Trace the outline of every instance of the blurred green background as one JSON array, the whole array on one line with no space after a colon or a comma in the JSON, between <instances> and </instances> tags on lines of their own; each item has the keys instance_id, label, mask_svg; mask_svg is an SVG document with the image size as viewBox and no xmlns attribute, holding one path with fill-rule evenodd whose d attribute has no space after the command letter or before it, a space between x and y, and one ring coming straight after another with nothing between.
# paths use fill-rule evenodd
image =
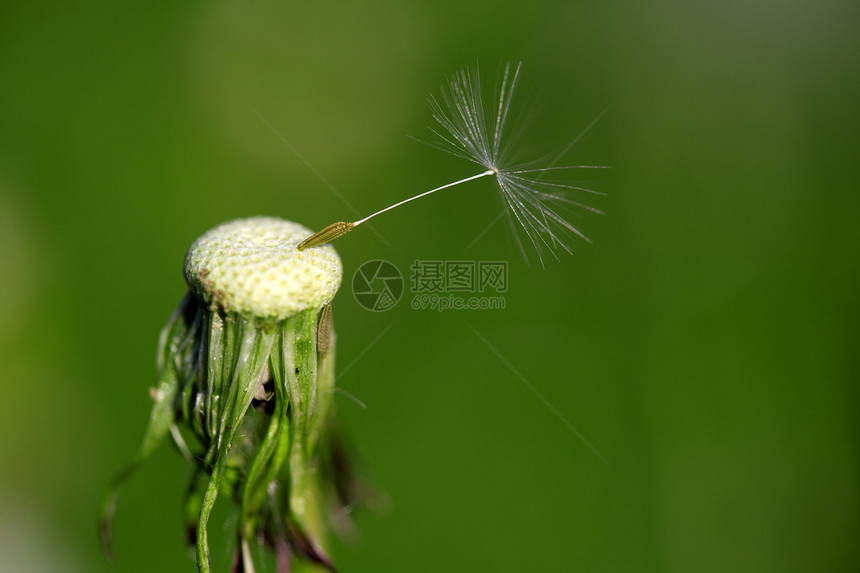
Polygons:
<instances>
[{"instance_id":1,"label":"blurred green background","mask_svg":"<svg viewBox=\"0 0 860 573\"><path fill-rule=\"evenodd\" d=\"M359 537L337 545L334 556L342 571L857 571L860 567L858 487L858 305L860 232L857 2L447 2L410 2L3 3L0 13L0 341L4 408L0 421L0 570L18 572L191 571L178 518L188 468L165 446L122 492L115 531L117 561L110 565L98 551L94 517L104 483L133 456L146 423L157 333L184 292L181 261L193 238L224 220L257 214L278 215L316 228L354 214L254 113L257 109L361 214L476 171L473 167L404 136L427 137L431 118L425 102L447 74L479 61L491 87L499 62L523 60L523 97L540 116L528 134L538 154L570 140L608 106L608 113L569 154L566 163L611 164L611 171L586 173L587 185L609 194L591 201L608 214L573 220L595 241L546 266L526 265L501 224L467 248L500 211L491 183L483 180L412 204L374 221L395 251L365 229L338 241L347 279L334 304L343 388L368 404L366 411L339 395L340 418L390 502L385 513L358 515ZM348 280L364 261L382 258L407 271L414 259L508 260L510 284L505 311L415 311L405 301L386 313L370 313L354 302ZM606 457L604 465L467 326L472 325ZM213 517L215 570L227 571L230 512L222 502Z\"/></svg>"}]
</instances>

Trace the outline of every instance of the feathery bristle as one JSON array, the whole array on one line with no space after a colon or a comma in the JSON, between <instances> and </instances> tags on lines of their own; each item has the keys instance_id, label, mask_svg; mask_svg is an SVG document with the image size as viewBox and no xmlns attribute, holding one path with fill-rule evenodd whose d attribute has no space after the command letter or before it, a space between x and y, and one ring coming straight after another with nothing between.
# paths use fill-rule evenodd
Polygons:
<instances>
[{"instance_id":1,"label":"feathery bristle","mask_svg":"<svg viewBox=\"0 0 860 573\"><path fill-rule=\"evenodd\" d=\"M510 163L511 149L519 138L508 129L512 97L519 80L520 65L507 64L504 69L497 100L490 115L485 112L479 74L467 68L449 77L441 90L441 100L431 96L430 103L434 118L443 130L430 129L440 140L434 147L480 165L494 174L505 208L505 212L524 257L528 258L513 224L515 219L535 249L542 266L544 255L548 252L557 258L557 247L571 253L570 247L563 240L564 234L573 234L589 242L588 238L576 227L559 214L558 209L565 206L578 208L597 213L602 212L579 201L568 198L566 194L572 192L603 194L562 181L548 181L543 178L551 171L605 167L584 165L556 167L555 163L581 138L584 132L560 152L550 164L543 167L529 168L529 164L516 166ZM492 117L492 123L488 125L487 115Z\"/></svg>"}]
</instances>

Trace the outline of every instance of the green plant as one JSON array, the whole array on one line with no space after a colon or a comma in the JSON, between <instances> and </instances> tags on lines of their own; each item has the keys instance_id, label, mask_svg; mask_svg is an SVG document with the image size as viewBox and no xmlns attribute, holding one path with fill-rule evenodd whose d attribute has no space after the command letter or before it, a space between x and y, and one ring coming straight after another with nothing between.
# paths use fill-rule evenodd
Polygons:
<instances>
[{"instance_id":1,"label":"green plant","mask_svg":"<svg viewBox=\"0 0 860 573\"><path fill-rule=\"evenodd\" d=\"M283 569L291 556L332 569L326 546L327 517L352 501L344 454L333 432L332 403L334 384L334 333L331 323L331 302L342 280L342 266L336 253L329 245L301 252L295 247L311 232L297 224L273 218L254 218L228 222L204 234L191 247L185 259L185 275L189 290L161 333L158 356L159 384L152 394L154 406L137 459L115 480L104 503L102 523L103 538L107 545L118 486L147 458L168 432L195 468L185 504L188 532L196 547L198 570L210 571L207 521L218 494L229 495L239 507L239 545L234 570L253 572L252 545L260 540L275 549ZM182 434L193 436L194 444L188 445Z\"/></svg>"}]
</instances>

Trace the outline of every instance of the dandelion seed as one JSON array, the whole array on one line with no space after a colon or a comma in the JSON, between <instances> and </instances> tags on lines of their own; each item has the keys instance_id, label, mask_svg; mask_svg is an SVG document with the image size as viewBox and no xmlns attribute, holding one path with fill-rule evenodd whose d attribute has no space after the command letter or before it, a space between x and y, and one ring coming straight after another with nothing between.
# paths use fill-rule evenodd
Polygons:
<instances>
[{"instance_id":1,"label":"dandelion seed","mask_svg":"<svg viewBox=\"0 0 860 573\"><path fill-rule=\"evenodd\" d=\"M512 97L519 81L521 65L507 64L504 69L497 100L488 114L485 109L479 74L467 68L449 77L442 87L440 97L431 96L430 105L433 117L441 129L430 128L439 141L429 145L476 164L484 169L480 173L424 192L389 206L358 221L334 223L303 241L298 248L302 250L333 240L374 217L412 201L441 190L484 177L493 176L498 186L509 224L523 256L528 258L516 228L518 224L534 248L542 265L547 254L558 258L557 249L572 252L564 237L571 234L590 242L583 232L566 220L558 211L576 208L599 214L600 210L567 196L572 193L603 194L565 181L544 179L549 173L580 169L600 169L606 166L590 165L559 166L555 165L599 118L552 159L548 165L539 166L539 161L517 164L513 163L512 149L520 138L519 131L509 128Z\"/></svg>"}]
</instances>

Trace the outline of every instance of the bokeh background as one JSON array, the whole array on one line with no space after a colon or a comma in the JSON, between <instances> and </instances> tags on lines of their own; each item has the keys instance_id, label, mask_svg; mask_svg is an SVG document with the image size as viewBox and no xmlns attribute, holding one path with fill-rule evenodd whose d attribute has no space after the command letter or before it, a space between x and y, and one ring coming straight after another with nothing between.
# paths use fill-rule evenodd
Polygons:
<instances>
[{"instance_id":1,"label":"bokeh background","mask_svg":"<svg viewBox=\"0 0 860 573\"><path fill-rule=\"evenodd\" d=\"M193 571L183 546L179 509L188 468L166 445L124 489L115 526L116 563L99 554L94 517L103 486L134 454L146 423L157 333L185 290L180 267L187 246L203 231L227 219L259 214L282 216L315 228L354 214L259 118L258 111L362 214L475 171L472 166L405 137L428 137L427 98L449 73L478 61L490 87L501 61L523 61L523 102L538 115L527 137L538 154L570 141L607 107L608 112L571 151L565 162L612 165L612 170L583 174L584 184L609 195L591 198L607 215L574 219L595 243L573 242L575 253L546 265L526 265L502 223L469 246L499 213L499 201L489 180L446 191L375 221L393 250L365 229L337 241L347 279L334 304L341 386L368 406L337 396L340 417L388 502L384 512L357 514L359 536L333 550L342 571L857 571L860 567L858 487L858 312L860 213L857 3L844 0L657 2L229 2L4 2L0 15L0 350L3 362L0 430L0 571ZM369 259L387 259L406 272L414 259L507 260L510 282L505 311L413 311L405 301L386 313L367 312L353 300L348 278ZM607 459L606 465L475 335L470 324ZM229 539L231 513L223 502L211 521L216 539ZM214 548L216 570L226 571L228 547Z\"/></svg>"}]
</instances>

